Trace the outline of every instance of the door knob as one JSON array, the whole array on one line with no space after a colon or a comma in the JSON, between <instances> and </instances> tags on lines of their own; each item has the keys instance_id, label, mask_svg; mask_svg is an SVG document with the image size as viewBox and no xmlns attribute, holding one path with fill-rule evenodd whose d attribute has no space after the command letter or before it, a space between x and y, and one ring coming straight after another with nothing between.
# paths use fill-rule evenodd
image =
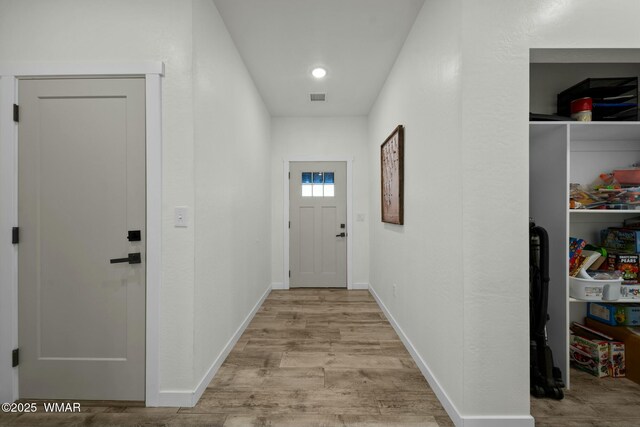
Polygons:
<instances>
[{"instance_id":1,"label":"door knob","mask_svg":"<svg viewBox=\"0 0 640 427\"><path fill-rule=\"evenodd\" d=\"M141 263L141 254L139 253L130 253L127 258L121 258L111 259L110 262L112 264L120 263L139 264Z\"/></svg>"},{"instance_id":2,"label":"door knob","mask_svg":"<svg viewBox=\"0 0 640 427\"><path fill-rule=\"evenodd\" d=\"M336 235L336 237L346 237L346 233L344 232L341 233Z\"/></svg>"}]
</instances>

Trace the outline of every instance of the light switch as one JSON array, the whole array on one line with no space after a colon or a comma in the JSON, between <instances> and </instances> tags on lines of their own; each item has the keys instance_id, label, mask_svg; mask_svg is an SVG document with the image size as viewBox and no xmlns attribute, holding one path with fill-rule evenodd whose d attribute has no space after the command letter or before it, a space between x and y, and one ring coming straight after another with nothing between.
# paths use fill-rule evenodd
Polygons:
<instances>
[{"instance_id":1,"label":"light switch","mask_svg":"<svg viewBox=\"0 0 640 427\"><path fill-rule=\"evenodd\" d=\"M175 207L174 223L175 227L188 227L188 207L184 206Z\"/></svg>"}]
</instances>

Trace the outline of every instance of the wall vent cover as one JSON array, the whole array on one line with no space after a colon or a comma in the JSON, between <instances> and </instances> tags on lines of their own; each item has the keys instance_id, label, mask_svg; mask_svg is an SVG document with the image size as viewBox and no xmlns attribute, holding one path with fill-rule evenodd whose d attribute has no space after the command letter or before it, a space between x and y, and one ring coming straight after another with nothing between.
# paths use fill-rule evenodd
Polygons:
<instances>
[{"instance_id":1,"label":"wall vent cover","mask_svg":"<svg viewBox=\"0 0 640 427\"><path fill-rule=\"evenodd\" d=\"M324 93L314 93L310 94L310 100L313 102L324 102L326 99L326 94Z\"/></svg>"}]
</instances>

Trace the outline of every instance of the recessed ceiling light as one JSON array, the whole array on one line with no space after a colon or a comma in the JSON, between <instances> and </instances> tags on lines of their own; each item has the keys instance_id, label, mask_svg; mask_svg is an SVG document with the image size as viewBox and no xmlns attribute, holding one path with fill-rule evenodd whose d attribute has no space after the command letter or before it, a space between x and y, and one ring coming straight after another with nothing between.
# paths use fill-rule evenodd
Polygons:
<instances>
[{"instance_id":1,"label":"recessed ceiling light","mask_svg":"<svg viewBox=\"0 0 640 427\"><path fill-rule=\"evenodd\" d=\"M320 79L325 77L327 73L326 69L325 69L321 67L316 67L318 68L314 68L311 73L312 73L313 77Z\"/></svg>"}]
</instances>

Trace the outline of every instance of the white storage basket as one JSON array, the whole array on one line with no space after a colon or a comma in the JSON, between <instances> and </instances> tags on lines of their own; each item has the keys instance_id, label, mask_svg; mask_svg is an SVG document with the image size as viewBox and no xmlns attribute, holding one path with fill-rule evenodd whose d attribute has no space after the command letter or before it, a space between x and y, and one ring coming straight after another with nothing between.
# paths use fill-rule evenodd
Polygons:
<instances>
[{"instance_id":1,"label":"white storage basket","mask_svg":"<svg viewBox=\"0 0 640 427\"><path fill-rule=\"evenodd\" d=\"M614 301L620 298L622 282L622 278L615 280L603 280L583 279L574 277L570 277L570 296L577 299L587 301Z\"/></svg>"}]
</instances>

